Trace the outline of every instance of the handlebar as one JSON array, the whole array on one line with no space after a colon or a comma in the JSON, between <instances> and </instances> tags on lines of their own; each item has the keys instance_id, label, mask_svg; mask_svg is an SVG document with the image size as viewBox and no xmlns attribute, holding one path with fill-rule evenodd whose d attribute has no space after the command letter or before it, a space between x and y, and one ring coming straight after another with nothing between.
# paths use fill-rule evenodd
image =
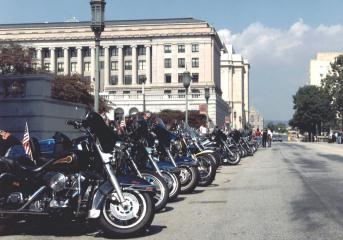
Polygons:
<instances>
[{"instance_id":1,"label":"handlebar","mask_svg":"<svg viewBox=\"0 0 343 240\"><path fill-rule=\"evenodd\" d=\"M83 125L83 121L81 120L68 120L67 119L66 124L72 126L76 129L78 129L82 127Z\"/></svg>"}]
</instances>

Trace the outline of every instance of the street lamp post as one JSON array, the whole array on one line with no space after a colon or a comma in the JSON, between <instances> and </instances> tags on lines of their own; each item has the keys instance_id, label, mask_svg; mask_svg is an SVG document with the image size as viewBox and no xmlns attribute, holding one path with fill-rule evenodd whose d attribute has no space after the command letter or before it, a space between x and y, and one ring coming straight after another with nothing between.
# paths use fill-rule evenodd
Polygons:
<instances>
[{"instance_id":1,"label":"street lamp post","mask_svg":"<svg viewBox=\"0 0 343 240\"><path fill-rule=\"evenodd\" d=\"M143 110L144 114L146 112L146 108L145 95L145 88L146 78L144 75L141 79L142 88L143 102Z\"/></svg>"},{"instance_id":2,"label":"street lamp post","mask_svg":"<svg viewBox=\"0 0 343 240\"><path fill-rule=\"evenodd\" d=\"M105 25L104 19L105 5L105 0L92 0L90 1L91 9L91 13L92 17L91 22L91 28L94 33L95 37L95 74L94 103L94 110L95 112L99 112L99 91L100 79L99 62L100 40L101 33L104 31Z\"/></svg>"},{"instance_id":3,"label":"street lamp post","mask_svg":"<svg viewBox=\"0 0 343 240\"><path fill-rule=\"evenodd\" d=\"M185 71L183 74L183 85L185 89L186 93L186 108L185 119L187 126L188 124L188 89L190 85L191 81L191 76L189 71Z\"/></svg>"},{"instance_id":4,"label":"street lamp post","mask_svg":"<svg viewBox=\"0 0 343 240\"><path fill-rule=\"evenodd\" d=\"M206 86L205 89L205 97L207 106L206 113L206 120L207 128L209 128L209 123L208 108L208 103L210 96L210 91L209 87Z\"/></svg>"}]
</instances>

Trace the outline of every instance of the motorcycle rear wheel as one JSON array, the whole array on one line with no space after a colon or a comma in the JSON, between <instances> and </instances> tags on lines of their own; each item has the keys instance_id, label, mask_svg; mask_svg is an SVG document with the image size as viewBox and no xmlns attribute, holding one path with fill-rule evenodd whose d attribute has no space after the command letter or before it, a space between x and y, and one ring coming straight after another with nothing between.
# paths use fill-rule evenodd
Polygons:
<instances>
[{"instance_id":1,"label":"motorcycle rear wheel","mask_svg":"<svg viewBox=\"0 0 343 240\"><path fill-rule=\"evenodd\" d=\"M175 201L180 193L181 187L180 179L173 173L166 171L162 171L162 173L163 177L167 184L169 189L169 201Z\"/></svg>"}]
</instances>

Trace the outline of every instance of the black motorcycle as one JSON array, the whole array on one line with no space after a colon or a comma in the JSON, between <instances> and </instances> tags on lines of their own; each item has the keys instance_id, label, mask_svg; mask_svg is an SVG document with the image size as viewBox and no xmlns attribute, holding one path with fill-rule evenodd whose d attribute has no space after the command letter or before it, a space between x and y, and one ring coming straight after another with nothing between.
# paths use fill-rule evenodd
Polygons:
<instances>
[{"instance_id":1,"label":"black motorcycle","mask_svg":"<svg viewBox=\"0 0 343 240\"><path fill-rule=\"evenodd\" d=\"M0 165L0 213L3 223L10 223L14 220L30 220L32 216L45 216L52 219L61 217L65 220L95 219L104 232L113 236L126 236L139 233L149 227L154 217L154 206L152 198L155 193L155 187L146 181L138 177L132 176L117 177L111 165L114 160L112 152L115 147L116 138L113 132L108 128L99 114L90 111L84 121L70 121L66 123L84 131L85 135L74 140L73 150L65 151L66 155L47 160L35 159L41 164L37 165L29 164L30 160L16 160L1 158Z\"/></svg>"}]
</instances>

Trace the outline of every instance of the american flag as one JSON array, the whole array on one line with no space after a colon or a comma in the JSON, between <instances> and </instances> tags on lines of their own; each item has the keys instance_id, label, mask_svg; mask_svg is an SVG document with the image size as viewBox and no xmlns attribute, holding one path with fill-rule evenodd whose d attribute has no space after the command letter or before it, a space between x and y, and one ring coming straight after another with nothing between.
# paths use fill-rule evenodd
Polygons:
<instances>
[{"instance_id":1,"label":"american flag","mask_svg":"<svg viewBox=\"0 0 343 240\"><path fill-rule=\"evenodd\" d=\"M32 160L32 151L30 145L30 141L29 141L30 139L28 125L26 121L26 123L25 130L22 142L23 146L25 150L25 152Z\"/></svg>"}]
</instances>

